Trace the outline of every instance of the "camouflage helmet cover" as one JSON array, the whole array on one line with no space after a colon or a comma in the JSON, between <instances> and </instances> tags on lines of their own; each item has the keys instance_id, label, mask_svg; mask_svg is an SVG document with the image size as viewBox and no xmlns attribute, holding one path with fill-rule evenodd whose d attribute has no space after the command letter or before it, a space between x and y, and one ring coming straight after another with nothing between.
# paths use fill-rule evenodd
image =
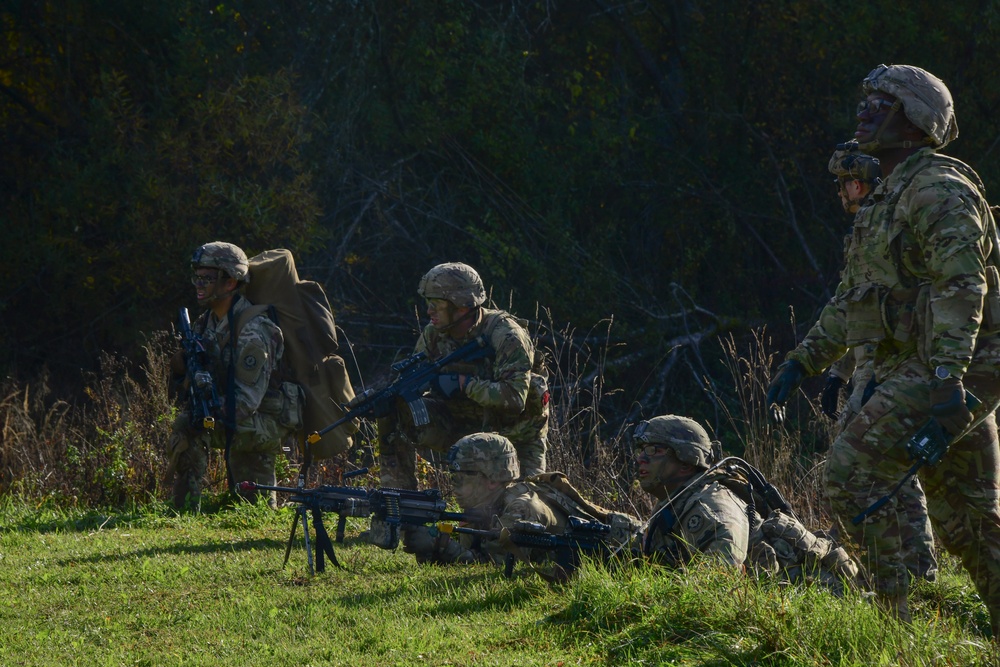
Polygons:
<instances>
[{"instance_id":1,"label":"camouflage helmet cover","mask_svg":"<svg viewBox=\"0 0 1000 667\"><path fill-rule=\"evenodd\" d=\"M881 172L880 162L877 158L856 151L844 150L837 150L832 154L828 167L829 171L837 177L874 183L880 178Z\"/></svg>"},{"instance_id":2,"label":"camouflage helmet cover","mask_svg":"<svg viewBox=\"0 0 1000 667\"><path fill-rule=\"evenodd\" d=\"M197 248L192 255L191 262L192 267L210 267L220 269L238 281L246 283L250 281L248 259L244 251L232 243L215 241L205 244Z\"/></svg>"},{"instance_id":3,"label":"camouflage helmet cover","mask_svg":"<svg viewBox=\"0 0 1000 667\"><path fill-rule=\"evenodd\" d=\"M492 482L508 482L516 479L521 475L516 451L509 439L496 433L475 433L459 439L449 451L447 459L453 472L479 472Z\"/></svg>"},{"instance_id":4,"label":"camouflage helmet cover","mask_svg":"<svg viewBox=\"0 0 1000 667\"><path fill-rule=\"evenodd\" d=\"M714 444L703 427L690 418L674 415L664 415L639 423L632 434L635 441L644 445L666 445L675 451L678 461L703 468L709 467L714 459Z\"/></svg>"},{"instance_id":5,"label":"camouflage helmet cover","mask_svg":"<svg viewBox=\"0 0 1000 667\"><path fill-rule=\"evenodd\" d=\"M862 82L863 91L867 95L875 91L880 91L893 96L901 102L904 114L911 122L933 139L935 148L942 148L957 137L959 132L955 115L953 97L944 82L932 74L918 67L906 65L887 65L882 64L872 70Z\"/></svg>"},{"instance_id":6,"label":"camouflage helmet cover","mask_svg":"<svg viewBox=\"0 0 1000 667\"><path fill-rule=\"evenodd\" d=\"M470 308L481 305L486 299L484 286L478 273L469 265L462 263L451 262L436 265L422 277L418 286L418 294L425 299L445 299L460 307Z\"/></svg>"}]
</instances>

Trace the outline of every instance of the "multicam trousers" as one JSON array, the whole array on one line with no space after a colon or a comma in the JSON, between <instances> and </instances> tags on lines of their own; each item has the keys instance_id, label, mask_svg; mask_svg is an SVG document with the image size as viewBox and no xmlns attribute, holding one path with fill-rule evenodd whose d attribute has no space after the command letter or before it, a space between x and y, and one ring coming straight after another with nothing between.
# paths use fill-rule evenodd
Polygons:
<instances>
[{"instance_id":1,"label":"multicam trousers","mask_svg":"<svg viewBox=\"0 0 1000 667\"><path fill-rule=\"evenodd\" d=\"M904 539L909 521L901 500L897 497L855 527L850 520L889 492L912 466L905 443L927 421L931 378L927 365L914 358L900 365L876 387L875 393L832 444L825 472L826 492L846 534L860 546L862 560L880 594L905 595L909 583L904 555ZM927 498L928 513L938 537L947 550L960 558L991 614L995 636L1000 628L1000 447L995 416L991 413L964 437L953 443L941 461L933 467L925 466L919 472ZM995 405L1000 396L1000 342L989 341L981 345L964 380L965 387L983 401L984 405Z\"/></svg>"},{"instance_id":2,"label":"multicam trousers","mask_svg":"<svg viewBox=\"0 0 1000 667\"><path fill-rule=\"evenodd\" d=\"M517 452L522 479L545 472L546 461L548 413L534 417L522 418L512 425L492 424L488 417L484 417L482 407L475 413L452 409L453 402L426 396L423 400L428 412L430 423L420 427L415 427L409 408L401 400L395 413L378 420L377 425L379 435L381 484L395 488L416 489L415 454L446 453L460 438L476 432L495 431L511 440Z\"/></svg>"}]
</instances>

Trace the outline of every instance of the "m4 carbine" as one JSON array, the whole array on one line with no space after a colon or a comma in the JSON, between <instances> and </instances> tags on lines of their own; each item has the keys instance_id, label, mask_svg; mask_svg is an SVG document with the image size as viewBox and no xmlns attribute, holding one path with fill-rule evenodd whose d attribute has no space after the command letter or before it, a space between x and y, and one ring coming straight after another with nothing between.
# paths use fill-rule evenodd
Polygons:
<instances>
[{"instance_id":1,"label":"m4 carbine","mask_svg":"<svg viewBox=\"0 0 1000 667\"><path fill-rule=\"evenodd\" d=\"M348 404L343 406L345 414L332 424L308 436L307 441L311 444L318 442L322 436L341 425L357 418L380 418L390 414L397 399L401 398L407 403L412 413L415 427L429 424L429 415L422 399L423 394L439 374L441 369L451 364L483 358L495 354L485 338L480 336L470 341L449 354L433 362L428 360L422 351L392 365L392 369L397 375L395 380L381 390L369 389L360 394Z\"/></svg>"},{"instance_id":2,"label":"m4 carbine","mask_svg":"<svg viewBox=\"0 0 1000 667\"><path fill-rule=\"evenodd\" d=\"M195 429L213 430L215 426L215 419L222 405L216 388L215 381L210 372L206 349L202 338L192 330L189 314L187 308L181 308L178 319L186 370L191 412L191 424Z\"/></svg>"}]
</instances>

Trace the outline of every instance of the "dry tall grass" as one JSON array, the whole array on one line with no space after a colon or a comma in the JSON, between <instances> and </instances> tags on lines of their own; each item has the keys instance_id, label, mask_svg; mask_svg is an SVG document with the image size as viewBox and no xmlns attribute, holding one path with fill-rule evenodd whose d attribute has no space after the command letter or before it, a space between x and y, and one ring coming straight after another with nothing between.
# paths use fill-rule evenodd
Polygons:
<instances>
[{"instance_id":1,"label":"dry tall grass","mask_svg":"<svg viewBox=\"0 0 1000 667\"><path fill-rule=\"evenodd\" d=\"M163 477L165 448L175 409L167 396L168 362L176 343L167 331L150 335L144 360L136 371L123 359L105 354L100 373L88 378L82 396L71 401L52 395L45 372L21 386L8 379L0 388L0 422L3 438L0 447L0 493L14 493L30 499L106 507L166 498L169 490ZM548 327L541 347L553 363L549 363L552 394L548 468L564 472L585 495L610 508L647 516L653 500L635 485L631 424L606 424L601 403L613 391L603 384L608 345L592 332L580 337L569 327L558 331ZM826 438L824 422L810 402L804 401L805 431L778 427L769 421L762 405L775 358L764 332L757 332L748 344L739 345L732 337L723 341L723 354L733 382L732 394L715 397L742 446L743 457L758 468L785 494L803 521L815 527L827 524L819 487L819 458L806 443ZM354 450L334 459L315 462L308 484L340 483L342 472L378 462L373 425L365 423ZM212 457L207 492L224 493L226 485L221 455ZM421 466L423 485L450 490L449 479L437 466ZM279 462L279 483L291 484L297 476L298 456L294 453ZM378 484L377 467L366 478L351 483Z\"/></svg>"}]
</instances>

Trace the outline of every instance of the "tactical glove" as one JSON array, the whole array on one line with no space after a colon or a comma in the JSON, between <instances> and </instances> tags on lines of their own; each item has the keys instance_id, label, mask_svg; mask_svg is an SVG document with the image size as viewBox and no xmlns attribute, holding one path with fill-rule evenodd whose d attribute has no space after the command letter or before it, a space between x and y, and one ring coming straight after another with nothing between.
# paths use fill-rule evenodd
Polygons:
<instances>
[{"instance_id":1,"label":"tactical glove","mask_svg":"<svg viewBox=\"0 0 1000 667\"><path fill-rule=\"evenodd\" d=\"M963 433L973 421L973 416L966 404L965 397L965 391L961 379L953 377L942 380L933 381L930 396L930 412L948 434L954 437Z\"/></svg>"},{"instance_id":2,"label":"tactical glove","mask_svg":"<svg viewBox=\"0 0 1000 667\"><path fill-rule=\"evenodd\" d=\"M805 376L805 371L800 362L790 359L779 365L777 371L768 388L766 399L767 406L776 405L783 405L791 394L798 388Z\"/></svg>"},{"instance_id":3,"label":"tactical glove","mask_svg":"<svg viewBox=\"0 0 1000 667\"><path fill-rule=\"evenodd\" d=\"M435 387L447 398L451 398L460 392L461 390L458 374L441 374L436 376Z\"/></svg>"},{"instance_id":4,"label":"tactical glove","mask_svg":"<svg viewBox=\"0 0 1000 667\"><path fill-rule=\"evenodd\" d=\"M837 419L839 415L839 405L840 393L845 381L833 374L828 374L826 383L820 397L821 407L823 414L832 419Z\"/></svg>"}]
</instances>

